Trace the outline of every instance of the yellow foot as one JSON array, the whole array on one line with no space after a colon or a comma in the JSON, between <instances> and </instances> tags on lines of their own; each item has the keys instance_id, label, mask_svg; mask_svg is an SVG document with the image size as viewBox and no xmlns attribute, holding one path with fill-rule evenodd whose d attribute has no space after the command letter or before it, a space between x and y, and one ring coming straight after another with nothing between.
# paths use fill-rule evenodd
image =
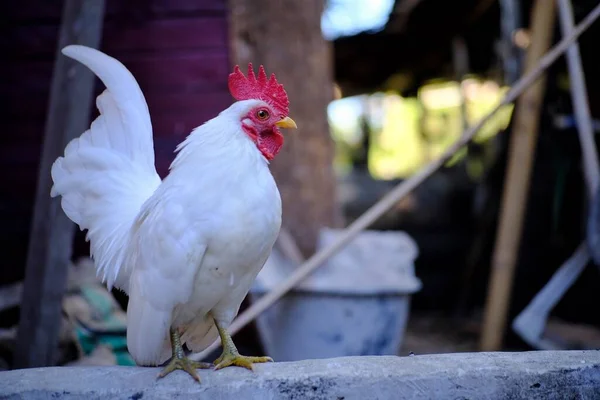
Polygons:
<instances>
[{"instance_id":1,"label":"yellow foot","mask_svg":"<svg viewBox=\"0 0 600 400\"><path fill-rule=\"evenodd\" d=\"M198 382L200 382L200 379L195 369L207 369L211 368L211 364L190 360L186 357L180 358L173 357L167 366L159 373L158 378L159 379L164 377L170 373L176 370L182 370L188 373L192 378Z\"/></svg>"},{"instance_id":2,"label":"yellow foot","mask_svg":"<svg viewBox=\"0 0 600 400\"><path fill-rule=\"evenodd\" d=\"M260 363L273 362L273 359L270 357L256 357L244 356L237 354L227 353L223 353L218 359L214 361L215 366L215 370L216 370L231 366L237 366L246 368L253 371L253 364Z\"/></svg>"}]
</instances>

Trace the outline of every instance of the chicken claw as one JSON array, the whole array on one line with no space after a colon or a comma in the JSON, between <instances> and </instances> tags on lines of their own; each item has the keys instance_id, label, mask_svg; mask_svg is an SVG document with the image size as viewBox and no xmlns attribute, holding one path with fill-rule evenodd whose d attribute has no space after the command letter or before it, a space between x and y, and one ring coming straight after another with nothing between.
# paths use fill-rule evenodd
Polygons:
<instances>
[{"instance_id":1,"label":"chicken claw","mask_svg":"<svg viewBox=\"0 0 600 400\"><path fill-rule=\"evenodd\" d=\"M273 358L264 356L260 357L244 356L237 354L237 355L229 353L225 354L225 351L218 359L214 361L215 366L215 370L221 369L230 366L237 366L246 368L253 371L253 363L260 363L273 362Z\"/></svg>"},{"instance_id":2,"label":"chicken claw","mask_svg":"<svg viewBox=\"0 0 600 400\"><path fill-rule=\"evenodd\" d=\"M211 364L192 360L186 357L182 348L179 335L175 329L171 329L170 332L171 337L172 355L171 361L167 364L159 374L157 379L163 378L170 373L176 370L182 370L188 373L195 381L200 382L200 378L195 369L207 369L211 368Z\"/></svg>"},{"instance_id":3,"label":"chicken claw","mask_svg":"<svg viewBox=\"0 0 600 400\"><path fill-rule=\"evenodd\" d=\"M223 349L222 355L213 362L216 370L231 366L237 366L252 370L253 370L253 364L260 363L273 362L273 358L264 356L262 357L244 356L240 355L230 335L227 330L221 327L215 318L215 323L220 336Z\"/></svg>"},{"instance_id":4,"label":"chicken claw","mask_svg":"<svg viewBox=\"0 0 600 400\"><path fill-rule=\"evenodd\" d=\"M162 371L159 373L158 378L162 378L174 371L179 369L184 371L191 375L194 380L200 383L200 379L195 369L206 369L211 368L211 364L190 360L186 357L182 358L172 358L168 365L164 367Z\"/></svg>"}]
</instances>

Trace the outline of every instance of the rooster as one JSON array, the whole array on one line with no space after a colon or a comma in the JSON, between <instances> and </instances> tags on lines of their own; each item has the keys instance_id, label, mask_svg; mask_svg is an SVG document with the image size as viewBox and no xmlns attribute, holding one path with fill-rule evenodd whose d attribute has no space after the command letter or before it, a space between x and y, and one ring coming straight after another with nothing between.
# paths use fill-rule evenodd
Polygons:
<instances>
[{"instance_id":1,"label":"rooster","mask_svg":"<svg viewBox=\"0 0 600 400\"><path fill-rule=\"evenodd\" d=\"M135 78L121 62L95 49L71 44L62 50L63 54L85 65L98 76L107 88L97 98L98 116L81 136L72 140L52 166L52 197L61 196L61 206L67 216L83 230L87 229L87 236L97 272L110 290L114 286L129 294L127 314L127 347L135 362L142 366L165 365L158 377L163 377L179 368L200 382L196 369L212 367L208 364L187 359L184 345L191 351L202 351L219 336L224 350L215 362L215 370L235 365L252 370L252 364L273 361L270 357L251 357L240 355L227 330L255 278L268 258L280 229L282 212L280 194L268 166L284 144L280 128L297 128L289 114L287 93L272 74L268 79L262 65L257 78L250 63L246 77L237 65L228 80L229 90L236 101L219 115L193 130L178 147L167 176L162 181L155 169L151 119L145 98Z\"/></svg>"}]
</instances>

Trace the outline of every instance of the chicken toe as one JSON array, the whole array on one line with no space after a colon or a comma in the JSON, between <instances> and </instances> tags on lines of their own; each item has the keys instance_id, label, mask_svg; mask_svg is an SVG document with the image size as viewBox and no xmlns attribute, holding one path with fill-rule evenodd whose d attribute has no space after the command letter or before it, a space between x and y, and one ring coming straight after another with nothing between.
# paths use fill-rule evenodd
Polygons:
<instances>
[{"instance_id":1,"label":"chicken toe","mask_svg":"<svg viewBox=\"0 0 600 400\"><path fill-rule=\"evenodd\" d=\"M198 382L201 382L196 370L197 369L207 369L211 368L211 364L191 360L185 356L181 343L179 334L175 329L171 328L170 332L172 351L172 357L170 361L158 375L158 379L162 378L176 370L182 370L188 373L192 378Z\"/></svg>"}]
</instances>

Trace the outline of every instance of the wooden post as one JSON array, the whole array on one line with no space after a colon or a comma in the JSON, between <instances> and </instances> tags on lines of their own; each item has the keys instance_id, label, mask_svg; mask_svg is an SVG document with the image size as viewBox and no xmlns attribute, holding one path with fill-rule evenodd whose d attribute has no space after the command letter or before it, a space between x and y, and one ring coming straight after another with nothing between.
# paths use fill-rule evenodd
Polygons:
<instances>
[{"instance_id":1,"label":"wooden post","mask_svg":"<svg viewBox=\"0 0 600 400\"><path fill-rule=\"evenodd\" d=\"M62 55L59 50L70 44L80 44L97 48L100 42L104 12L104 0L65 0L53 75L39 173L28 252L14 364L14 368L42 367L55 364L61 317L61 306L72 249L72 243L75 226L62 211L59 198L50 198L51 181L50 168L55 159L62 154L67 143L85 131L89 125L95 76L84 66Z\"/></svg>"},{"instance_id":2,"label":"wooden post","mask_svg":"<svg viewBox=\"0 0 600 400\"><path fill-rule=\"evenodd\" d=\"M325 0L282 1L268 0L229 0L229 20L232 64L239 64L243 69L251 61L256 68L263 63L268 74L275 73L287 91L290 101L290 116L298 123L298 130L284 132L286 142L281 152L272 163L272 170L282 196L284 225L295 239L304 256L314 253L319 230L324 226L335 227L340 226L341 216L335 193L336 184L333 168L334 144L330 136L326 114L328 103L333 100L332 59L330 44L322 37L320 23Z\"/></svg>"},{"instance_id":3,"label":"wooden post","mask_svg":"<svg viewBox=\"0 0 600 400\"><path fill-rule=\"evenodd\" d=\"M540 114L545 90L545 78L543 77L522 94L516 105L514 129L510 143L509 156L497 236L492 261L492 267L485 310L483 329L480 346L482 351L496 351L501 348L506 322L506 316L512 288L512 281L517 260L532 168L534 160ZM531 44L527 52L525 72L532 70L550 46L552 38L555 16L555 2L546 0L536 0L533 6L531 29Z\"/></svg>"}]
</instances>

